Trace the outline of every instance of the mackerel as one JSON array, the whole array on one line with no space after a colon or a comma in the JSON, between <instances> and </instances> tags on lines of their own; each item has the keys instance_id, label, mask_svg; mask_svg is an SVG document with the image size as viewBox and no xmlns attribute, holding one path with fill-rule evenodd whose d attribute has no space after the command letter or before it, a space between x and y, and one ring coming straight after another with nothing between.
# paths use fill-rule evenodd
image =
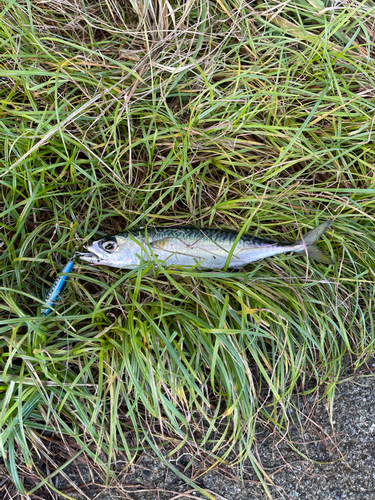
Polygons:
<instances>
[{"instance_id":1,"label":"mackerel","mask_svg":"<svg viewBox=\"0 0 375 500\"><path fill-rule=\"evenodd\" d=\"M247 234L241 235L238 239L238 233L232 230L208 229L186 226L154 228L143 228L121 232L113 236L107 236L101 239L89 243L86 248L88 253L78 253L79 259L94 265L101 265L119 268L135 268L143 262L156 261L165 266L181 266L190 268L194 266L200 269L222 269L226 267L234 269L242 268L248 264L269 257L290 252L303 255L325 264L335 263L326 253L314 245L330 226L332 221L328 220L315 228L300 239L294 242L276 241Z\"/></svg>"}]
</instances>

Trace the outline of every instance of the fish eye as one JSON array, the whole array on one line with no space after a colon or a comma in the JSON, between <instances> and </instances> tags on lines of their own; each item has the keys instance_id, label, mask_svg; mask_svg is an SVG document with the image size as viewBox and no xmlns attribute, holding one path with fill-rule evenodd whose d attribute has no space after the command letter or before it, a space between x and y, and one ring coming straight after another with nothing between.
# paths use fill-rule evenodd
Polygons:
<instances>
[{"instance_id":1,"label":"fish eye","mask_svg":"<svg viewBox=\"0 0 375 500\"><path fill-rule=\"evenodd\" d=\"M102 243L102 247L105 251L110 253L115 251L117 247L118 246L116 242L112 240L110 240Z\"/></svg>"}]
</instances>

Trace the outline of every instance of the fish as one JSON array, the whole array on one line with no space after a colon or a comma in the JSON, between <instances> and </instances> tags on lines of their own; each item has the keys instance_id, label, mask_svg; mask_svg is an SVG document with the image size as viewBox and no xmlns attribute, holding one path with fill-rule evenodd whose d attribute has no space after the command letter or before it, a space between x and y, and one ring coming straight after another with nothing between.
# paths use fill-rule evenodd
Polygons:
<instances>
[{"instance_id":1,"label":"fish","mask_svg":"<svg viewBox=\"0 0 375 500\"><path fill-rule=\"evenodd\" d=\"M68 262L63 269L62 272L64 275L56 278L53 284L47 293L45 300L47 307L42 308L41 312L41 316L44 317L48 315L52 310L55 303L61 295L67 285L69 274L72 270L74 266L76 257L78 256L78 251Z\"/></svg>"},{"instance_id":2,"label":"fish","mask_svg":"<svg viewBox=\"0 0 375 500\"><path fill-rule=\"evenodd\" d=\"M152 228L152 227L135 229L121 232L112 236L108 235L98 240L89 242L86 247L87 252L79 253L79 258L85 262L95 265L107 266L117 268L134 269L144 262L157 261L164 266L181 266L190 268L195 267L199 269L222 269L226 266L231 269L240 269L250 263L273 256L290 252L305 255L323 264L334 264L334 260L314 244L326 231L333 221L329 220L319 225L300 239L291 243L286 241L277 241L248 234L244 234L239 237L236 231L230 230L209 228L205 229L187 226Z\"/></svg>"}]
</instances>

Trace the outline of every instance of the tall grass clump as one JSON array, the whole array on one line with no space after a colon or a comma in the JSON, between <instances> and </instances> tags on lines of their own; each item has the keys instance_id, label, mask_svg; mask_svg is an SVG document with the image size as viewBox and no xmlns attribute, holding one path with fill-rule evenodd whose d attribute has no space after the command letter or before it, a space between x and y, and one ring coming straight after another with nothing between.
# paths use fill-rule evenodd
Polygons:
<instances>
[{"instance_id":1,"label":"tall grass clump","mask_svg":"<svg viewBox=\"0 0 375 500\"><path fill-rule=\"evenodd\" d=\"M312 392L321 387L331 404L345 355L356 371L374 351L375 203L375 121L374 6L373 1L332 3L324 0L259 1L217 0L208 1L110 0L48 1L8 0L0 2L0 187L1 317L0 454L18 493L30 496L55 489L52 478L79 455L86 455L111 476L118 453L130 468L142 447L152 447L180 476L172 461L187 446L194 457L205 456L210 465L250 463L266 489L270 480L253 451L256 424L267 426L293 445L289 431L294 394ZM39 312L47 289L72 253L95 235L142 226L191 225L234 229L291 241L330 218L334 224L319 244L337 260L334 266L323 266L294 255L280 256L254 264L239 272L216 272L157 267L146 264L129 271L78 264L67 292L50 317L42 318ZM64 462L55 463L51 443L66 445L72 454ZM192 485L208 497L212 495L193 481ZM43 472L37 464L40 459L49 466Z\"/></svg>"}]
</instances>

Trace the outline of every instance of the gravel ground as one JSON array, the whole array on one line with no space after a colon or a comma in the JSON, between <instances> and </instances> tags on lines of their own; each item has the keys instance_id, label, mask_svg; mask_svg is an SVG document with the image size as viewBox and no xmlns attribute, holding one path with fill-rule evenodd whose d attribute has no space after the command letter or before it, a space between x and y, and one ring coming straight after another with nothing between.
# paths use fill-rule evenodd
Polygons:
<instances>
[{"instance_id":1,"label":"gravel ground","mask_svg":"<svg viewBox=\"0 0 375 500\"><path fill-rule=\"evenodd\" d=\"M325 401L297 401L302 427L291 425L290 430L293 441L312 460L302 459L278 436L260 430L257 434L257 447L254 452L275 484L268 487L273 499L330 500L375 500L375 377L353 379L337 387L333 410L332 428ZM206 498L173 473L151 452L145 452L138 459L132 470L111 481L106 489L102 485L104 480L93 466L65 469L71 481L81 487L82 494L77 493L62 476L54 484L72 498L106 500L122 499L141 500L166 500L184 498ZM264 500L268 498L249 465L244 467L241 481L239 470L233 467L222 467L200 474L208 466L203 462L196 461L195 468L187 468L190 456L187 450L182 449L178 459L172 463L188 477L192 477L197 484L218 500ZM370 368L375 368L373 361Z\"/></svg>"}]
</instances>

